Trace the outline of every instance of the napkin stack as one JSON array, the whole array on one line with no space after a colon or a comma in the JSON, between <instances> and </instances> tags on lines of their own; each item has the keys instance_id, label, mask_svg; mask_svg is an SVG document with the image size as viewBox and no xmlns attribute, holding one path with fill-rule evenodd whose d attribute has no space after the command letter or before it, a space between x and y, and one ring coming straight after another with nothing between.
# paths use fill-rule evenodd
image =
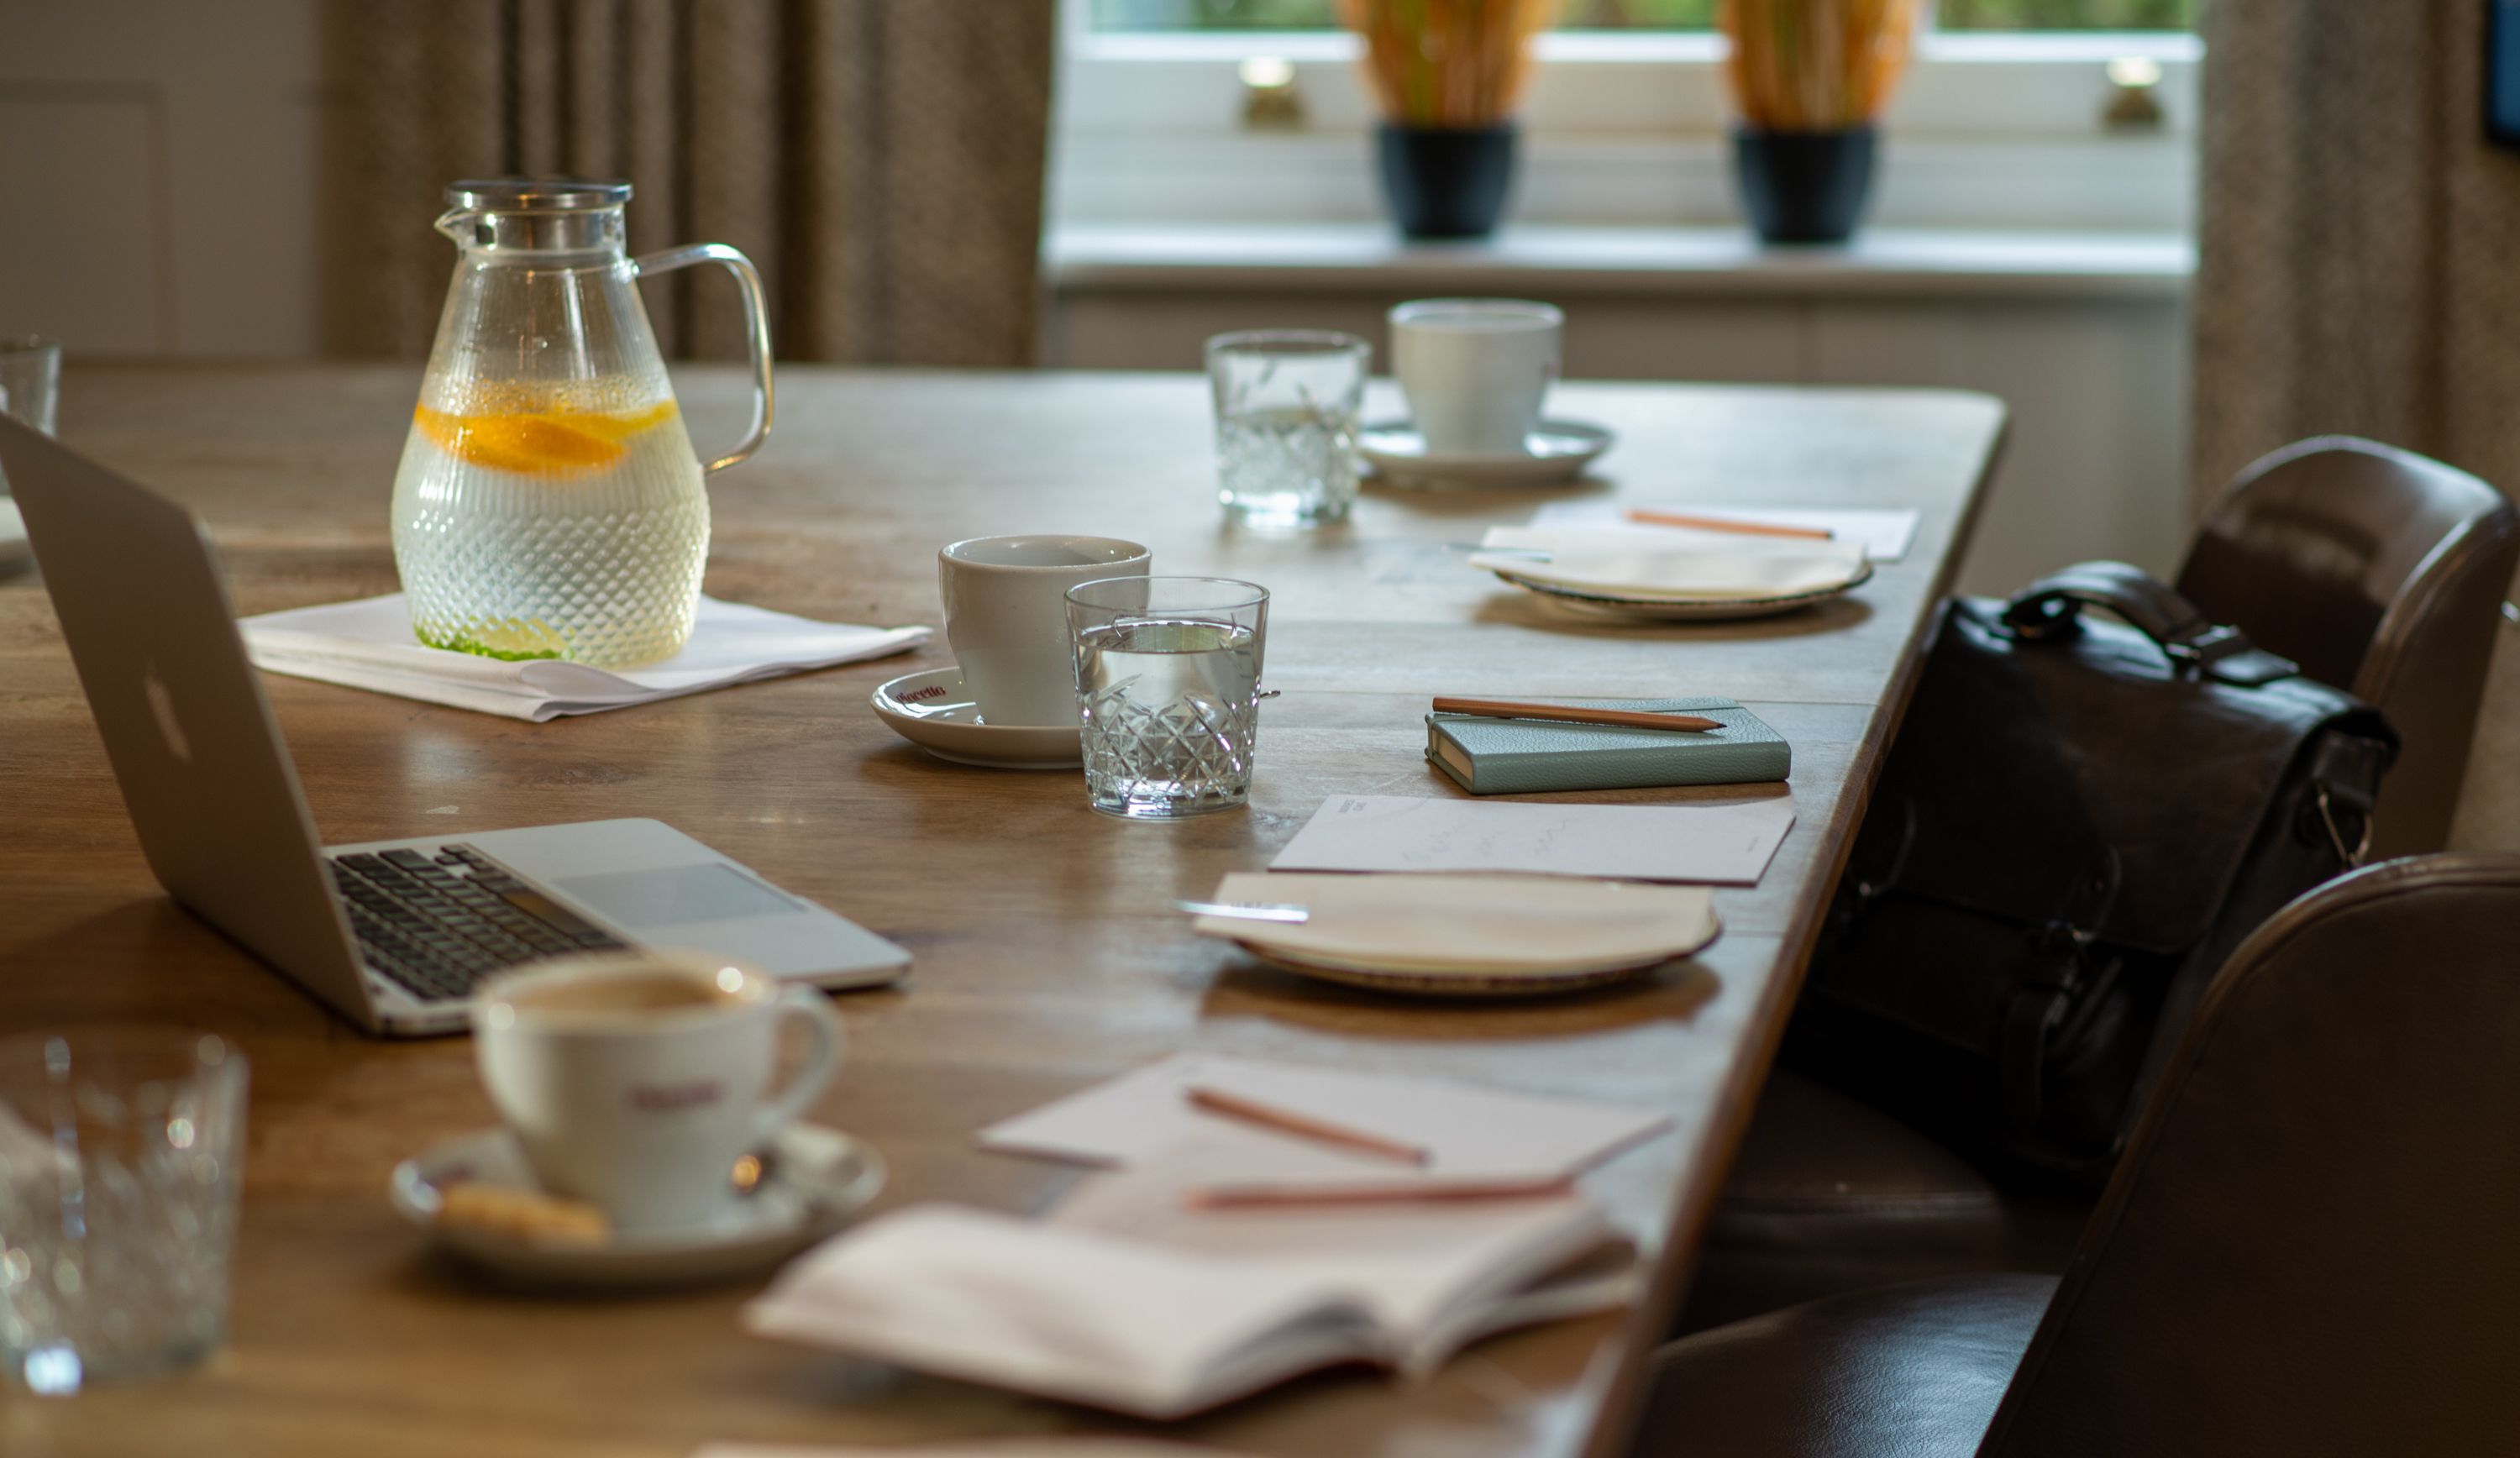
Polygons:
<instances>
[{"instance_id":1,"label":"napkin stack","mask_svg":"<svg viewBox=\"0 0 2520 1458\"><path fill-rule=\"evenodd\" d=\"M932 630L824 623L701 596L692 637L676 655L633 668L610 670L556 660L503 661L427 646L414 640L405 596L398 594L246 618L241 625L252 662L273 672L539 723L561 716L587 714L901 652L924 642Z\"/></svg>"}]
</instances>

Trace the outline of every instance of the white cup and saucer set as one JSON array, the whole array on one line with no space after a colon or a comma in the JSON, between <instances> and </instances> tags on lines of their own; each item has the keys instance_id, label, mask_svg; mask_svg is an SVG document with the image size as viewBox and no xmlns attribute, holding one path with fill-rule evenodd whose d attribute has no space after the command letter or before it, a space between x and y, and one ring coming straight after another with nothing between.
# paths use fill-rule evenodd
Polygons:
<instances>
[{"instance_id":1,"label":"white cup and saucer set","mask_svg":"<svg viewBox=\"0 0 2520 1458\"><path fill-rule=\"evenodd\" d=\"M389 1190L395 1212L465 1260L523 1285L630 1289L733 1278L756 1273L837 1229L882 1189L886 1168L869 1145L802 1118L840 1065L840 1023L822 993L697 953L635 950L544 961L486 983L472 1008L477 1064L502 1125L461 1135L395 1167ZM770 1088L782 1025L802 1025L807 1050L781 1089Z\"/></svg>"},{"instance_id":2,"label":"white cup and saucer set","mask_svg":"<svg viewBox=\"0 0 2520 1458\"><path fill-rule=\"evenodd\" d=\"M939 552L939 575L947 634L957 664L893 679L875 689L871 706L890 729L931 756L958 764L1003 769L1072 770L1082 765L1081 733L1065 602L1067 590L1097 579L1148 575L1151 554L1144 545L1119 539L1056 533L975 538L949 545Z\"/></svg>"},{"instance_id":3,"label":"white cup and saucer set","mask_svg":"<svg viewBox=\"0 0 2520 1458\"><path fill-rule=\"evenodd\" d=\"M1600 425L1542 418L1546 395L1560 374L1563 314L1548 303L1507 299L1448 298L1405 302L1389 311L1393 368L1412 414L1409 420L1366 423L1358 435L1358 451L1385 483L1397 489L1427 490L1537 487L1577 481L1615 441L1612 432Z\"/></svg>"}]
</instances>

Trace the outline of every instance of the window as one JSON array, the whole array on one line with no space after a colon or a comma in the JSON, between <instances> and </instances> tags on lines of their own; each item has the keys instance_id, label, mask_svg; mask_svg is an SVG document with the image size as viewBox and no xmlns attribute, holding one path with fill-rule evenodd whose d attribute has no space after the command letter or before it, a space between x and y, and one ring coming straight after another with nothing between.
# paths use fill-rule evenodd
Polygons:
<instances>
[{"instance_id":1,"label":"window","mask_svg":"<svg viewBox=\"0 0 2520 1458\"><path fill-rule=\"evenodd\" d=\"M1357 38L1335 25L1340 0L1066 0L1049 215L1053 226L1361 223L1384 217L1368 137L1378 119L1357 77ZM1928 0L1927 27L1883 125L1890 139L1872 216L1875 225L1986 230L2184 231L2192 211L2193 131L2201 44L2190 28L2202 0ZM1718 0L1561 0L1561 22L1536 39L1537 66L1518 119L1524 132L1514 220L1576 225L1732 225L1739 216L1730 173L1731 104L1720 75L1723 40L1709 29ZM1301 126L1246 128L1239 65L1256 57L1284 61L1302 100ZM2106 67L2126 57L2156 66L2162 129L2133 134L2106 132L2101 119L2115 93Z\"/></svg>"},{"instance_id":2,"label":"window","mask_svg":"<svg viewBox=\"0 0 2520 1458\"><path fill-rule=\"evenodd\" d=\"M2196 0L1939 0L1931 22L1939 29L1981 31L2065 30L2070 31L2156 31L2191 28ZM1181 31L1324 30L1337 28L1337 0L1092 0L1092 22L1101 30ZM1565 0L1557 24L1560 29L1705 30L1712 27L1716 0Z\"/></svg>"}]
</instances>

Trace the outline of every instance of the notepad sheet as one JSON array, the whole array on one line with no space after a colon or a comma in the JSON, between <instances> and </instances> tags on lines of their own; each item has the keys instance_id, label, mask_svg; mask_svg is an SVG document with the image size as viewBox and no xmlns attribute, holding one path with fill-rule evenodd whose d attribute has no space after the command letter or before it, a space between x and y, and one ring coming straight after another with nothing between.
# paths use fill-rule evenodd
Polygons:
<instances>
[{"instance_id":1,"label":"notepad sheet","mask_svg":"<svg viewBox=\"0 0 2520 1458\"><path fill-rule=\"evenodd\" d=\"M1755 885L1795 820L1790 793L1732 803L1653 806L1508 803L1387 796L1332 795L1271 863L1272 870L1433 872L1440 871L1522 872L1662 882Z\"/></svg>"},{"instance_id":2,"label":"notepad sheet","mask_svg":"<svg viewBox=\"0 0 2520 1458\"><path fill-rule=\"evenodd\" d=\"M1112 1166L1134 1165L1186 1145L1238 1143L1254 1151L1254 1170L1273 1170L1283 1147L1318 1148L1311 1142L1196 1108L1188 1097L1192 1085L1216 1088L1251 1101L1429 1151L1428 1169L1447 1173L1564 1174L1577 1172L1663 1129L1669 1120L1655 1109L1426 1078L1191 1053L1165 1059L981 1130L977 1140L984 1149Z\"/></svg>"},{"instance_id":3,"label":"notepad sheet","mask_svg":"<svg viewBox=\"0 0 2520 1458\"><path fill-rule=\"evenodd\" d=\"M1921 514L1912 508L1726 506L1712 507L1689 503L1656 503L1582 501L1545 504L1533 516L1528 526L1552 530L1622 531L1649 540L1682 540L1719 534L1629 521L1624 512L1633 507L1709 518L1831 532L1837 541L1859 543L1871 562L1893 562L1904 556L1912 545Z\"/></svg>"}]
</instances>

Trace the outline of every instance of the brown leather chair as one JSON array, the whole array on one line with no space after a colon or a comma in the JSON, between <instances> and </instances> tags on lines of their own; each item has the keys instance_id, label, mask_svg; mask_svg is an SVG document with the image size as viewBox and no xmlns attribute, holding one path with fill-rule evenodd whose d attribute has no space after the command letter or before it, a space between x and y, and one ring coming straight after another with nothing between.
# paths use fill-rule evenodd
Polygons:
<instances>
[{"instance_id":1,"label":"brown leather chair","mask_svg":"<svg viewBox=\"0 0 2520 1458\"><path fill-rule=\"evenodd\" d=\"M2175 584L2179 592L2213 621L2236 624L2257 643L2299 663L2308 676L2343 688L2381 708L2402 735L2405 749L2385 781L2373 821L2373 856L2383 858L2437 851L2447 844L2504 598L2520 556L2520 514L2487 482L2429 459L2365 440L2333 435L2297 442L2252 464L2228 486L2204 519Z\"/></svg>"},{"instance_id":2,"label":"brown leather chair","mask_svg":"<svg viewBox=\"0 0 2520 1458\"><path fill-rule=\"evenodd\" d=\"M2211 989L2063 1277L1981 1274L1838 1296L1685 1338L1663 1349L1632 1450L1637 1458L1821 1455L2307 1458L2327 1454L2520 1452L2520 1408L2507 1387L2520 1362L2520 1248L2512 1221L2520 1200L2520 854L2404 859L2353 873L2290 905L2241 947Z\"/></svg>"},{"instance_id":3,"label":"brown leather chair","mask_svg":"<svg viewBox=\"0 0 2520 1458\"><path fill-rule=\"evenodd\" d=\"M2223 493L2200 527L2175 586L2204 613L2385 710L2405 743L2374 815L2374 857L2434 852L2446 845L2505 593L2520 555L2520 514L2489 484L2432 460L2369 441L2339 436L2303 440L2253 463ZM2084 1195L2006 1189L1928 1137L1845 1096L1778 1069L1764 1093L1716 1214L1683 1328L1714 1324L1838 1291L1963 1271L2059 1268L2091 1207Z\"/></svg>"}]
</instances>

